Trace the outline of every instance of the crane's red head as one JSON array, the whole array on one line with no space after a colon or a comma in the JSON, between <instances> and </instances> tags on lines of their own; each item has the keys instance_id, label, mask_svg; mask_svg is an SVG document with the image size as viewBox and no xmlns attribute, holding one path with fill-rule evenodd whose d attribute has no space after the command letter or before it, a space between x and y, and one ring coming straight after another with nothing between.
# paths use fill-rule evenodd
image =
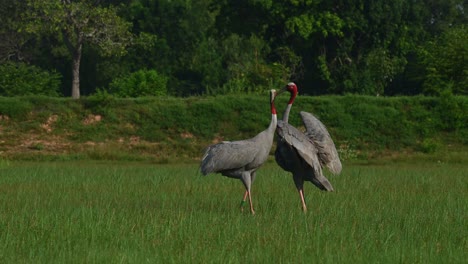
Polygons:
<instances>
[{"instance_id":1,"label":"crane's red head","mask_svg":"<svg viewBox=\"0 0 468 264\"><path fill-rule=\"evenodd\" d=\"M288 104L292 104L294 101L294 100L298 93L298 90L296 84L293 82L289 82L278 94L282 93L283 92L288 91L290 94L290 98Z\"/></svg>"},{"instance_id":2,"label":"crane's red head","mask_svg":"<svg viewBox=\"0 0 468 264\"><path fill-rule=\"evenodd\" d=\"M274 102L275 98L277 95L278 94L275 89L271 89L273 90L270 90L270 96L271 112L272 114L276 115L276 109L274 105Z\"/></svg>"}]
</instances>

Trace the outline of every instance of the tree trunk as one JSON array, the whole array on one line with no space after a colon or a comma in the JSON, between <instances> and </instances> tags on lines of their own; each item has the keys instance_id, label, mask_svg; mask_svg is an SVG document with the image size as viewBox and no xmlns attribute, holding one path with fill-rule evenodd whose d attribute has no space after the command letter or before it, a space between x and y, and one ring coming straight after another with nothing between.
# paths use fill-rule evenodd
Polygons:
<instances>
[{"instance_id":1,"label":"tree trunk","mask_svg":"<svg viewBox=\"0 0 468 264\"><path fill-rule=\"evenodd\" d=\"M73 99L79 99L80 97L80 66L82 51L82 45L81 43L77 45L77 46L73 53L72 72L72 89L71 94Z\"/></svg>"}]
</instances>

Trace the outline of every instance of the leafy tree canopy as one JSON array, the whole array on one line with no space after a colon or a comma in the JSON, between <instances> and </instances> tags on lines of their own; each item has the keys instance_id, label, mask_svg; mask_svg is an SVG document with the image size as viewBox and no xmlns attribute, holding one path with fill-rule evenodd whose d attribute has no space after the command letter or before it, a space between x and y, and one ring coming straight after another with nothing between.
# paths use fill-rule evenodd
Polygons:
<instances>
[{"instance_id":1,"label":"leafy tree canopy","mask_svg":"<svg viewBox=\"0 0 468 264\"><path fill-rule=\"evenodd\" d=\"M40 36L47 35L58 36L59 41L62 41L66 46L69 54L72 59L72 70L73 76L71 93L73 98L79 98L80 94L80 77L79 72L83 45L87 44L95 46L103 55L108 56L113 54L120 55L125 54L125 49L131 39L131 36L128 30L130 24L117 15L117 10L111 5L105 7L99 5L99 1L92 1L84 0L80 1L62 0L28 0L28 9L22 14L26 21L25 28L26 32L34 33Z\"/></svg>"},{"instance_id":2,"label":"leafy tree canopy","mask_svg":"<svg viewBox=\"0 0 468 264\"><path fill-rule=\"evenodd\" d=\"M283 1L261 0L79 0L30 0L24 1L0 0L0 64L12 61L29 63L51 72L59 72L63 77L62 90L65 83L69 88L63 94L78 98L82 92L89 95L98 89L111 90L110 83L141 70L151 69L166 77L170 95L185 96L200 94L255 93L282 85L288 81L295 81L299 86L302 94L366 94L370 95L421 94L438 94L447 89L456 94L466 94L466 28L467 21L465 1L457 0L374 1L352 0L287 0ZM80 84L86 87L80 90Z\"/></svg>"}]
</instances>

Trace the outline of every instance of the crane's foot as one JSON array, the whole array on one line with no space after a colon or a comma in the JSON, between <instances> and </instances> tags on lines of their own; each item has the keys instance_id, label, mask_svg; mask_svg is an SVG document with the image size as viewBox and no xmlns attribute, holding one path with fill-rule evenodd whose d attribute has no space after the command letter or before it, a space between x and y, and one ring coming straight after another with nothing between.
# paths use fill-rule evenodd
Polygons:
<instances>
[{"instance_id":1,"label":"crane's foot","mask_svg":"<svg viewBox=\"0 0 468 264\"><path fill-rule=\"evenodd\" d=\"M242 200L240 204L240 209L242 213L244 211L244 207L246 203L246 200Z\"/></svg>"}]
</instances>

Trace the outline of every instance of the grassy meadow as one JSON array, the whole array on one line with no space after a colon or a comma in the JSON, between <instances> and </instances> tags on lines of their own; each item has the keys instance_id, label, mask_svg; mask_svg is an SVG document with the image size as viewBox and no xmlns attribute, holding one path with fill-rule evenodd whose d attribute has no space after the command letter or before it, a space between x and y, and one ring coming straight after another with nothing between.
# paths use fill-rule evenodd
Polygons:
<instances>
[{"instance_id":1,"label":"grassy meadow","mask_svg":"<svg viewBox=\"0 0 468 264\"><path fill-rule=\"evenodd\" d=\"M379 165L345 164L342 175L329 177L336 191L332 193L321 192L308 182L305 191L309 210L305 215L301 210L299 197L290 176L271 161L259 170L252 192L256 215L250 216L248 208L242 214L238 207L244 191L242 182L217 175L202 176L197 172L198 164L170 164L164 165L136 162L24 162L0 161L0 263L273 263L464 263L468 258L468 168L467 164L425 163L416 164L398 163Z\"/></svg>"}]
</instances>

